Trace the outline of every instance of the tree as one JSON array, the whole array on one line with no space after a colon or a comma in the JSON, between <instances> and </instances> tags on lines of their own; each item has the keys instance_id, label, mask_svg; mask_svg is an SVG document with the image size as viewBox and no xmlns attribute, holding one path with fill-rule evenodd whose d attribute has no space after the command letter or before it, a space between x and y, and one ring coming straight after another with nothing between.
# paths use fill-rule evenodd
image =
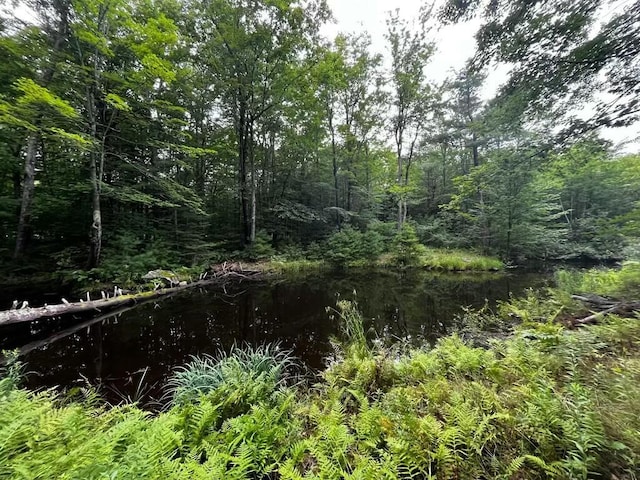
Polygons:
<instances>
[{"instance_id":1,"label":"tree","mask_svg":"<svg viewBox=\"0 0 640 480\"><path fill-rule=\"evenodd\" d=\"M420 134L428 115L428 106L432 98L432 89L425 81L424 71L433 51L433 46L426 38L425 22L429 15L424 12L418 25L412 25L400 18L398 9L395 13L391 13L387 21L387 37L392 61L391 82L393 111L391 125L395 140L397 165L395 193L398 199L398 210L397 223L399 231L407 219L407 198L409 191L409 176Z\"/></svg>"},{"instance_id":2,"label":"tree","mask_svg":"<svg viewBox=\"0 0 640 480\"><path fill-rule=\"evenodd\" d=\"M371 38L367 35L339 35L335 40L333 48L325 51L321 61L316 68L318 91L324 110L330 142L334 188L334 208L337 227L340 227L341 211L350 214L354 208L354 191L358 183L358 174L360 169L367 169L367 159L373 139L381 125L382 111L385 95L381 88L382 80L380 69L382 61L381 55L371 53ZM343 202L340 202L340 182L344 183Z\"/></svg>"},{"instance_id":3,"label":"tree","mask_svg":"<svg viewBox=\"0 0 640 480\"><path fill-rule=\"evenodd\" d=\"M14 258L19 259L24 255L30 234L30 225L35 184L36 160L41 147L42 132L45 125L46 108L51 107L59 114L67 118L76 116L76 112L62 99L58 97L47 89L56 72L69 28L69 3L65 0L55 0L50 3L46 0L35 3L41 17L43 38L35 38L35 46L43 40L44 49L39 49L43 60L40 65L33 70L33 78L23 78L18 80L17 86L21 94L14 105L18 111L5 104L8 123L16 123L29 131L25 146L21 202L15 245ZM26 107L20 112L21 107Z\"/></svg>"},{"instance_id":4,"label":"tree","mask_svg":"<svg viewBox=\"0 0 640 480\"><path fill-rule=\"evenodd\" d=\"M624 5L614 0L562 0L556 1L500 0L488 2L481 0L460 1L449 0L440 12L445 21L455 22L477 16L482 17L483 23L476 35L477 47L475 63L478 68L486 67L493 62L502 62L511 65L509 80L500 92L499 97L503 102L516 97L523 103L518 116L530 118L552 111L557 119L570 124L560 138L604 126L611 127L629 125L640 117L640 30L640 0ZM585 120L579 120L574 106L589 100L593 101L594 113Z\"/></svg>"},{"instance_id":5,"label":"tree","mask_svg":"<svg viewBox=\"0 0 640 480\"><path fill-rule=\"evenodd\" d=\"M86 132L92 143L88 151L89 182L91 187L92 220L90 231L90 249L88 265L91 269L99 264L102 249L103 225L101 204L111 136L119 122L124 122L126 115L134 111L126 97L135 92L149 103L145 107L149 113L162 118L163 110L153 103L176 77L175 67L165 57L174 49L178 39L175 24L160 12L147 9L141 5L139 11L125 1L97 0L93 2L74 2L70 41L76 66L76 79L84 88L83 110ZM170 193L176 189L167 178L155 182L165 185L165 190ZM158 146L153 149L158 154ZM166 118L167 126L171 119Z\"/></svg>"},{"instance_id":6,"label":"tree","mask_svg":"<svg viewBox=\"0 0 640 480\"><path fill-rule=\"evenodd\" d=\"M252 243L256 235L257 191L258 172L254 154L257 122L282 105L287 91L291 86L290 66L309 53L320 24L324 21L328 13L324 1L272 0L261 2L253 0L217 0L200 4L201 13L199 28L207 33L201 46L202 56L218 86L226 113L232 118L237 149L239 188L244 243Z\"/></svg>"},{"instance_id":7,"label":"tree","mask_svg":"<svg viewBox=\"0 0 640 480\"><path fill-rule=\"evenodd\" d=\"M448 85L451 95L450 105L451 117L451 125L454 131L454 135L462 141L462 147L470 152L471 166L476 167L480 165L479 149L481 142L484 103L480 97L480 90L485 80L485 75L473 72L471 67L467 66L458 73L453 81ZM463 161L462 172L469 172L469 162Z\"/></svg>"}]
</instances>

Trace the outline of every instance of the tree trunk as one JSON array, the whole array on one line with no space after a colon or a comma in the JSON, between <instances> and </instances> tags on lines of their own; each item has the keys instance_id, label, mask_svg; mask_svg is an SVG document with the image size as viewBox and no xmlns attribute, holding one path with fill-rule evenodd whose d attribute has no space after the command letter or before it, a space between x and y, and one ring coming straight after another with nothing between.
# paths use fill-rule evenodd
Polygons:
<instances>
[{"instance_id":1,"label":"tree trunk","mask_svg":"<svg viewBox=\"0 0 640 480\"><path fill-rule=\"evenodd\" d=\"M29 136L27 144L27 152L24 165L24 179L22 191L22 201L20 210L14 255L14 259L20 259L24 255L30 234L30 226L31 212L35 183L35 165L38 146L40 140L40 136L38 132L32 132ZM54 4L56 14L60 15L57 29L52 33L56 36L53 44L52 53L54 58L62 50L68 29L68 5L64 2ZM52 60L42 73L40 84L46 88L53 78L56 68L56 62ZM42 116L38 115L34 124L39 127Z\"/></svg>"},{"instance_id":2,"label":"tree trunk","mask_svg":"<svg viewBox=\"0 0 640 480\"><path fill-rule=\"evenodd\" d=\"M247 169L249 161L249 121L246 104L243 100L242 92L239 92L239 106L238 117L236 127L236 132L238 144L239 189L241 205L242 227L242 244L245 245L250 242L251 237L249 203L248 180L248 174Z\"/></svg>"},{"instance_id":3,"label":"tree trunk","mask_svg":"<svg viewBox=\"0 0 640 480\"><path fill-rule=\"evenodd\" d=\"M242 244L244 245L248 243L250 235L249 220L247 182L247 157L245 149L245 141L244 137L239 139L240 144L239 149L239 172L240 176L239 181L240 185L239 185L241 205L242 225Z\"/></svg>"},{"instance_id":4,"label":"tree trunk","mask_svg":"<svg viewBox=\"0 0 640 480\"><path fill-rule=\"evenodd\" d=\"M29 137L24 166L24 175L21 206L18 225L14 258L17 260L23 257L30 235L30 224L32 207L32 203L35 185L35 166L39 137L38 133L32 133Z\"/></svg>"},{"instance_id":5,"label":"tree trunk","mask_svg":"<svg viewBox=\"0 0 640 480\"><path fill-rule=\"evenodd\" d=\"M478 167L479 165L479 152L477 142L477 137L475 133L475 131L472 135L472 151L473 163L474 167Z\"/></svg>"},{"instance_id":6,"label":"tree trunk","mask_svg":"<svg viewBox=\"0 0 640 480\"><path fill-rule=\"evenodd\" d=\"M102 241L101 201L98 168L96 160L96 156L93 151L90 158L90 179L92 187L92 223L90 231L90 252L88 264L88 268L94 268L99 265L101 253Z\"/></svg>"},{"instance_id":7,"label":"tree trunk","mask_svg":"<svg viewBox=\"0 0 640 480\"><path fill-rule=\"evenodd\" d=\"M256 174L255 161L253 153L253 148L251 145L250 164L251 170L250 174L251 178L251 209L250 228L250 232L249 243L252 244L255 242L256 234L256 218L257 188L257 181Z\"/></svg>"},{"instance_id":8,"label":"tree trunk","mask_svg":"<svg viewBox=\"0 0 640 480\"><path fill-rule=\"evenodd\" d=\"M92 221L89 234L90 244L89 256L87 265L89 269L97 267L100 261L102 241L101 198L101 178L102 174L101 169L104 165L105 147L104 142L100 142L99 146L94 146L91 151L89 157L89 172L91 188L91 197ZM97 140L98 123L96 103L97 92L99 77L97 52L94 61L94 84L87 87L86 91L87 99L87 118L92 139ZM98 161L98 155L97 148L100 149L100 158Z\"/></svg>"},{"instance_id":9,"label":"tree trunk","mask_svg":"<svg viewBox=\"0 0 640 480\"><path fill-rule=\"evenodd\" d=\"M338 173L337 150L335 135L335 131L333 123L333 112L334 111L330 110L328 116L329 126L331 134L332 158L333 175L334 183L334 205L336 209L335 213L336 215L336 226L339 230L341 225L340 219L340 215L338 211L339 203L339 190Z\"/></svg>"},{"instance_id":10,"label":"tree trunk","mask_svg":"<svg viewBox=\"0 0 640 480\"><path fill-rule=\"evenodd\" d=\"M401 187L403 182L403 164L401 144L401 136L397 144L397 177L396 182L399 187ZM399 192L398 205L398 209L397 228L399 232L402 228L404 223L404 214L403 197L403 192Z\"/></svg>"}]
</instances>

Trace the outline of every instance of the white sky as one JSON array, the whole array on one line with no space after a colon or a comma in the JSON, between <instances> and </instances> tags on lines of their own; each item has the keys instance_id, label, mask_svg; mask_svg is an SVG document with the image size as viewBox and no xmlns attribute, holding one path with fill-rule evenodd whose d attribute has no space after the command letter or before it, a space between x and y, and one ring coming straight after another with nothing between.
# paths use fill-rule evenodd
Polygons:
<instances>
[{"instance_id":1,"label":"white sky","mask_svg":"<svg viewBox=\"0 0 640 480\"><path fill-rule=\"evenodd\" d=\"M341 32L347 33L368 31L372 38L372 48L378 52L386 53L386 43L384 36L386 29L386 20L390 11L399 9L401 17L409 20L417 18L420 7L426 0L328 0L329 5L333 12L336 22L325 26L323 32L329 39ZM451 70L461 68L464 63L474 52L475 42L472 38L479 23L474 21L475 25L468 23L444 27L438 32L433 32L438 48L427 73L430 78L437 82L443 81Z\"/></svg>"},{"instance_id":2,"label":"white sky","mask_svg":"<svg viewBox=\"0 0 640 480\"><path fill-rule=\"evenodd\" d=\"M386 29L386 20L389 11L399 9L401 16L408 19L416 18L420 7L427 0L327 0L337 22L325 26L322 31L326 37L331 39L341 32L350 33L369 32L372 38L372 48L377 52L386 54L387 49L384 36ZM427 70L427 77L440 84L454 70L460 69L468 58L473 55L475 48L474 35L480 23L476 21L463 23L444 27L437 31L433 32L437 50ZM618 145L622 152L640 152L640 123L627 128L607 129L601 132L604 137ZM483 92L483 98L490 99L507 77L508 67L500 66L489 73ZM438 0L437 5L442 4L442 0Z\"/></svg>"}]
</instances>

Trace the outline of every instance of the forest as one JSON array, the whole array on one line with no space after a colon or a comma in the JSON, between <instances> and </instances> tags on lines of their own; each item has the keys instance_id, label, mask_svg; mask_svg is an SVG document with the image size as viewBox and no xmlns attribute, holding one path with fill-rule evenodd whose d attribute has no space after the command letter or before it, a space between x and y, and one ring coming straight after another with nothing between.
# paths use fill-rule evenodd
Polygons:
<instances>
[{"instance_id":1,"label":"forest","mask_svg":"<svg viewBox=\"0 0 640 480\"><path fill-rule=\"evenodd\" d=\"M640 183L637 143L632 142L621 152L599 134L603 130L633 125L638 115L638 3L602 20L610 1L548 2L453 2L421 8L419 18L405 19L397 10L386 17L385 52L374 51L370 34L347 32L329 40L320 33L332 14L323 0L218 0L206 2L33 0L28 14L3 16L0 28L3 65L0 72L0 261L5 272L81 271L94 269L98 278L131 268L145 272L155 267L202 265L234 257L256 259L279 253L288 258L326 258L334 253L356 260L364 254L349 245L366 243L368 255L393 250L399 230L428 247L471 250L515 263L533 259L619 260L638 250ZM443 83L428 80L434 52L452 47L432 40L438 28L473 17L480 22L476 55ZM482 94L490 70L499 64L511 65L509 76L492 99Z\"/></svg>"},{"instance_id":2,"label":"forest","mask_svg":"<svg viewBox=\"0 0 640 480\"><path fill-rule=\"evenodd\" d=\"M6 0L0 6L0 478L341 480L406 479L638 479L640 458L640 0L391 0L378 29L344 30L344 3L334 0ZM455 68L442 66L464 49L463 30L472 37L475 51Z\"/></svg>"}]
</instances>

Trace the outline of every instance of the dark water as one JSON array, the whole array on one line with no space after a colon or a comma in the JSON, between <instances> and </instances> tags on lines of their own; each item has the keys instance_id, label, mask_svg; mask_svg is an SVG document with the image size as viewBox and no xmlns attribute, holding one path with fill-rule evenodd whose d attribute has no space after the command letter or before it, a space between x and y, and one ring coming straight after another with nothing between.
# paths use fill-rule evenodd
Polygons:
<instances>
[{"instance_id":1,"label":"dark water","mask_svg":"<svg viewBox=\"0 0 640 480\"><path fill-rule=\"evenodd\" d=\"M518 296L525 288L542 286L550 277L534 273L488 274L457 274L439 275L419 271L402 274L376 271L360 271L347 273L244 283L191 291L153 303L142 305L118 315L84 325L77 320L56 320L0 328L0 347L5 348L23 348L28 351L23 357L28 367L27 386L31 388L58 386L65 388L89 384L116 389L124 395L132 395L143 374L146 383L161 385L173 368L188 361L190 356L227 349L235 342L255 344L278 341L312 368L320 368L331 349L328 337L338 332L338 321L327 313L326 307L335 306L337 298L356 299L369 327L386 336L417 337L432 341L450 330L452 319L466 306L477 307L507 298L510 292ZM45 344L53 335L56 340Z\"/></svg>"}]
</instances>

